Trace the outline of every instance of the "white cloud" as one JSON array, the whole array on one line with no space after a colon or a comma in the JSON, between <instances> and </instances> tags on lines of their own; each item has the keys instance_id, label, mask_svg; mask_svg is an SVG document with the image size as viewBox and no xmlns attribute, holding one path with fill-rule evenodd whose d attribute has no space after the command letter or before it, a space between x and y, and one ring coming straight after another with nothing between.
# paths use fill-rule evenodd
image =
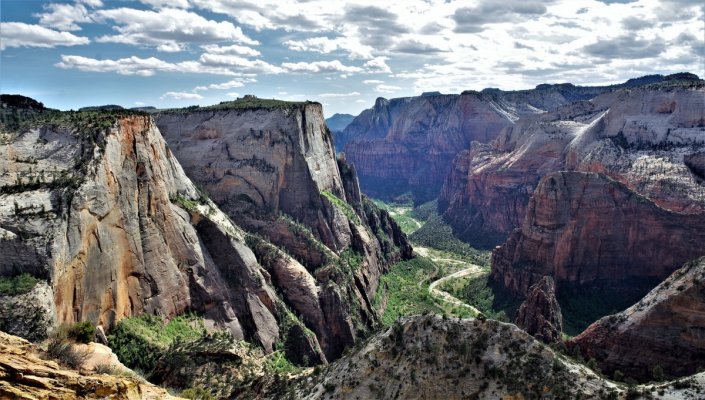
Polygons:
<instances>
[{"instance_id":1,"label":"white cloud","mask_svg":"<svg viewBox=\"0 0 705 400\"><path fill-rule=\"evenodd\" d=\"M259 56L262 54L257 50L247 46L235 45L224 46L212 45L205 45L201 46L207 53L214 54L230 54L254 57Z\"/></svg>"},{"instance_id":2,"label":"white cloud","mask_svg":"<svg viewBox=\"0 0 705 400\"><path fill-rule=\"evenodd\" d=\"M71 4L53 3L44 6L45 12L34 15L39 18L39 25L61 30L69 31L82 30L78 23L87 23L93 20L92 16L84 4L78 3Z\"/></svg>"},{"instance_id":3,"label":"white cloud","mask_svg":"<svg viewBox=\"0 0 705 400\"><path fill-rule=\"evenodd\" d=\"M381 80L370 79L372 80L364 80L363 83L366 84L382 84L385 82Z\"/></svg>"},{"instance_id":4,"label":"white cloud","mask_svg":"<svg viewBox=\"0 0 705 400\"><path fill-rule=\"evenodd\" d=\"M69 46L84 45L90 42L88 38L75 35L69 32L64 32L51 29L37 25L28 24L19 22L2 22L0 25L0 32L2 32L2 37L0 41L0 50L12 47L32 47L51 48L59 46Z\"/></svg>"},{"instance_id":5,"label":"white cloud","mask_svg":"<svg viewBox=\"0 0 705 400\"><path fill-rule=\"evenodd\" d=\"M299 62L295 63L282 63L282 67L288 71L293 72L302 72L321 73L340 72L349 73L362 72L363 68L352 66L347 66L343 64L338 60L334 60L332 61Z\"/></svg>"},{"instance_id":6,"label":"white cloud","mask_svg":"<svg viewBox=\"0 0 705 400\"><path fill-rule=\"evenodd\" d=\"M200 95L196 93L180 92L168 92L166 93L159 98L162 99L167 99L169 98L177 100L194 100L203 99L203 96Z\"/></svg>"},{"instance_id":7,"label":"white cloud","mask_svg":"<svg viewBox=\"0 0 705 400\"><path fill-rule=\"evenodd\" d=\"M101 60L75 55L61 55L61 61L55 64L56 67L67 69L75 69L87 72L93 72L116 73L123 75L152 76L157 72L197 73L221 75L241 75L241 74L228 68L204 65L197 61L186 61L175 63L167 62L154 57L144 58L140 58L135 56L114 60Z\"/></svg>"},{"instance_id":8,"label":"white cloud","mask_svg":"<svg viewBox=\"0 0 705 400\"><path fill-rule=\"evenodd\" d=\"M231 41L251 45L256 45L260 43L245 35L240 28L227 21L218 22L213 20L208 20L198 14L184 10L168 8L155 11L123 8L96 11L96 18L107 21L112 21L117 25L112 28L119 33L112 35L105 35L97 38L97 42L108 42L153 47L159 51L172 52L185 50L190 43L204 44L225 41Z\"/></svg>"},{"instance_id":9,"label":"white cloud","mask_svg":"<svg viewBox=\"0 0 705 400\"><path fill-rule=\"evenodd\" d=\"M390 68L386 63L387 57L378 57L366 62L363 66L368 72L373 73L390 73L392 72Z\"/></svg>"},{"instance_id":10,"label":"white cloud","mask_svg":"<svg viewBox=\"0 0 705 400\"><path fill-rule=\"evenodd\" d=\"M372 58L372 53L374 49L370 46L361 44L356 38L350 37L341 37L333 39L326 37L313 37L302 40L290 40L283 42L290 50L299 51L315 52L317 53L328 54L338 50L346 51L352 59L358 58L367 59Z\"/></svg>"},{"instance_id":11,"label":"white cloud","mask_svg":"<svg viewBox=\"0 0 705 400\"><path fill-rule=\"evenodd\" d=\"M235 92L231 92L227 93L227 96L234 98L238 98L240 96L239 93Z\"/></svg>"},{"instance_id":12,"label":"white cloud","mask_svg":"<svg viewBox=\"0 0 705 400\"><path fill-rule=\"evenodd\" d=\"M218 84L213 84L206 86L199 86L193 89L193 91L218 90L224 90L241 87L248 83L253 83L257 80L253 78L238 78L229 81Z\"/></svg>"},{"instance_id":13,"label":"white cloud","mask_svg":"<svg viewBox=\"0 0 705 400\"><path fill-rule=\"evenodd\" d=\"M176 8L186 9L190 7L189 0L138 0L141 2L156 8L163 8L167 7Z\"/></svg>"},{"instance_id":14,"label":"white cloud","mask_svg":"<svg viewBox=\"0 0 705 400\"><path fill-rule=\"evenodd\" d=\"M355 103L366 103L366 100L360 99L356 100L355 99Z\"/></svg>"},{"instance_id":15,"label":"white cloud","mask_svg":"<svg viewBox=\"0 0 705 400\"><path fill-rule=\"evenodd\" d=\"M375 87L375 92L382 93L393 93L397 92L403 88L396 86L381 84Z\"/></svg>"},{"instance_id":16,"label":"white cloud","mask_svg":"<svg viewBox=\"0 0 705 400\"><path fill-rule=\"evenodd\" d=\"M238 71L245 72L259 73L276 74L283 72L282 68L270 64L262 60L252 60L242 57L234 55L214 54L205 53L200 56L199 61L202 65L209 66L232 68L236 68Z\"/></svg>"},{"instance_id":17,"label":"white cloud","mask_svg":"<svg viewBox=\"0 0 705 400\"><path fill-rule=\"evenodd\" d=\"M319 97L326 98L342 98L359 96L361 94L358 92L351 92L349 93L323 93L318 95Z\"/></svg>"},{"instance_id":18,"label":"white cloud","mask_svg":"<svg viewBox=\"0 0 705 400\"><path fill-rule=\"evenodd\" d=\"M137 101L133 103L137 106L144 106L145 104L146 103L139 101Z\"/></svg>"}]
</instances>

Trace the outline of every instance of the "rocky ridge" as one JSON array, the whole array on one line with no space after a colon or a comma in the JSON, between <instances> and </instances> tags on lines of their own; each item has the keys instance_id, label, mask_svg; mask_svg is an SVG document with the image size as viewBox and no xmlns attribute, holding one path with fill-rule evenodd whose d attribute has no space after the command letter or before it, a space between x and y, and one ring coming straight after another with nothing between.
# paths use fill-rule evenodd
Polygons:
<instances>
[{"instance_id":1,"label":"rocky ridge","mask_svg":"<svg viewBox=\"0 0 705 400\"><path fill-rule=\"evenodd\" d=\"M600 367L610 375L619 370L626 375L645 380L656 378L654 374L660 374L653 369L658 366L666 377L676 377L693 374L705 368L705 342L703 332L705 332L705 257L686 264L655 288L639 302L623 312L605 317L592 324L582 333L569 342L569 346L577 346L586 357L595 359Z\"/></svg>"},{"instance_id":2,"label":"rocky ridge","mask_svg":"<svg viewBox=\"0 0 705 400\"><path fill-rule=\"evenodd\" d=\"M705 375L701 373L679 383L665 382L630 387L604 378L583 365L539 342L516 326L496 321L445 319L438 316L404 317L389 329L371 338L357 351L338 360L319 373L297 378L282 390L278 391L274 387L264 388L263 398L280 398L287 395L302 399L394 398L420 399L425 398L473 398L477 399L558 398L620 399L635 398L695 399L702 393L705 383Z\"/></svg>"},{"instance_id":3,"label":"rocky ridge","mask_svg":"<svg viewBox=\"0 0 705 400\"><path fill-rule=\"evenodd\" d=\"M458 153L471 147L472 142L487 143L494 140L503 129L513 126L520 118L554 111L568 104L588 100L597 96L620 88L661 81L668 78L658 75L654 75L611 86L597 87L583 87L570 84L542 84L531 90L505 91L490 88L479 91L465 91L458 95L443 95L434 92L415 97L391 99L378 98L372 108L365 110L350 123L341 134L341 143L336 145L358 169L364 191L376 197L391 198L411 191L418 203L437 198L443 181L453 166L452 160Z\"/></svg>"},{"instance_id":4,"label":"rocky ridge","mask_svg":"<svg viewBox=\"0 0 705 400\"><path fill-rule=\"evenodd\" d=\"M157 387L135 377L117 376L72 370L62 366L56 361L50 359L42 349L21 338L0 332L0 398L17 399L123 399L136 400L178 399L168 394L165 389Z\"/></svg>"}]
</instances>

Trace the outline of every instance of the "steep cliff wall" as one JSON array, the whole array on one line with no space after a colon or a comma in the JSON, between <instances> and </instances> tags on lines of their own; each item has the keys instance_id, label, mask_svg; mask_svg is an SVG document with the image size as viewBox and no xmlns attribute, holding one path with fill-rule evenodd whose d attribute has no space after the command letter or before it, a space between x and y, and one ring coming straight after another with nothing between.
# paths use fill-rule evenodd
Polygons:
<instances>
[{"instance_id":1,"label":"steep cliff wall","mask_svg":"<svg viewBox=\"0 0 705 400\"><path fill-rule=\"evenodd\" d=\"M0 262L3 275L26 272L49 280L53 293L56 322L90 321L108 328L121 318L144 313L158 314L168 318L190 310L202 313L215 324L230 330L236 338L255 340L270 350L279 339L277 297L251 250L244 245L244 232L230 221L213 203L199 195L168 148L149 116L137 114L85 113L53 113L32 122L35 128L6 133L0 149L3 162L0 166L1 194L0 224L3 233L0 250L9 255Z\"/></svg>"},{"instance_id":2,"label":"steep cliff wall","mask_svg":"<svg viewBox=\"0 0 705 400\"><path fill-rule=\"evenodd\" d=\"M564 105L580 100L586 100L612 89L612 87L579 87L569 84L554 85L539 85L536 89L508 92L495 89L486 89L481 92L467 91L459 95L427 95L389 100L378 98L373 108L363 111L340 135L347 141L344 150L349 161L357 167L363 190L373 196L392 197L411 191L419 202L437 197L444 179L451 169L453 158L460 152L469 148L473 141L487 143L495 139L504 128L512 126L521 117L555 110Z\"/></svg>"},{"instance_id":3,"label":"steep cliff wall","mask_svg":"<svg viewBox=\"0 0 705 400\"><path fill-rule=\"evenodd\" d=\"M502 242L512 230L520 226L524 218L529 198L542 177L555 171L570 170L604 173L667 209L684 213L701 213L705 208L705 194L698 171L705 142L705 88L702 80L670 81L609 92L587 102L575 103L548 114L523 118L512 127L506 128L491 145L474 144L470 150L459 154L441 192L439 204L445 212L444 217L462 237L477 245L492 246Z\"/></svg>"},{"instance_id":4,"label":"steep cliff wall","mask_svg":"<svg viewBox=\"0 0 705 400\"><path fill-rule=\"evenodd\" d=\"M302 297L287 289L285 296L290 307L302 316L319 338L328 358L337 357L345 347L377 325L378 318L370 303L382 274L390 262L411 256L411 249L405 236L387 214L365 201L360 192L355 170L342 160L336 160L330 133L324 123L321 105L316 103L279 103L272 107L244 107L242 103L234 102L210 108L164 112L155 115L156 122L190 177L212 195L214 201L240 226L290 254L286 259L269 260L267 246L257 246L257 257L263 264L268 265L278 285L290 285L289 278L293 273L302 274L308 291L315 294L313 303L302 301Z\"/></svg>"},{"instance_id":5,"label":"steep cliff wall","mask_svg":"<svg viewBox=\"0 0 705 400\"><path fill-rule=\"evenodd\" d=\"M595 359L602 370L610 374L617 370L641 380L649 380L654 378L653 373L654 367L659 366L667 373L666 377L676 377L691 374L702 369L705 365L705 290L705 259L699 259L683 266L636 304L623 312L602 318L569 342L569 346L579 346L585 356Z\"/></svg>"},{"instance_id":6,"label":"steep cliff wall","mask_svg":"<svg viewBox=\"0 0 705 400\"><path fill-rule=\"evenodd\" d=\"M559 172L544 176L531 198L522 227L513 232L507 241L492 253L492 278L522 296L545 275L553 276L558 286L566 289L573 286L617 285L632 278L659 280L665 278L685 262L705 254L705 214L684 214L663 208L624 185L602 174L579 172Z\"/></svg>"}]
</instances>

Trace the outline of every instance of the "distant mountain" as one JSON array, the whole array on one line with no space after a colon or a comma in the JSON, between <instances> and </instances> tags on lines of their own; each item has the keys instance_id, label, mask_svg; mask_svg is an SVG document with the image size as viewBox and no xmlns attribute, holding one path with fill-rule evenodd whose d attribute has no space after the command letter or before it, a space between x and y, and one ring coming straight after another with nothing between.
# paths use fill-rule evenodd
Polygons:
<instances>
[{"instance_id":1,"label":"distant mountain","mask_svg":"<svg viewBox=\"0 0 705 400\"><path fill-rule=\"evenodd\" d=\"M111 104L111 105L89 106L80 108L79 111L92 111L111 110L121 110L125 109L122 106L118 105Z\"/></svg>"},{"instance_id":2,"label":"distant mountain","mask_svg":"<svg viewBox=\"0 0 705 400\"><path fill-rule=\"evenodd\" d=\"M421 96L390 99L378 98L372 108L363 111L339 134L335 135L336 150L345 152L348 160L354 164L359 175L362 190L371 196L383 198L392 198L411 191L417 202L424 202L438 196L443 180L451 170L452 160L461 151L470 148L472 142L488 143L496 139L502 130L511 128L522 118L555 111L562 107L576 102L590 100L601 94L621 89L654 84L670 80L697 81L698 77L687 72L668 76L651 75L608 86L577 86L570 83L550 84L541 84L530 90L506 91L494 88L488 88L481 91L467 90L459 94L442 94L438 92L425 92Z\"/></svg>"},{"instance_id":3,"label":"distant mountain","mask_svg":"<svg viewBox=\"0 0 705 400\"><path fill-rule=\"evenodd\" d=\"M325 119L325 122L329 129L334 132L338 131L342 131L354 120L355 116L348 114L343 114L337 113L329 118Z\"/></svg>"}]
</instances>

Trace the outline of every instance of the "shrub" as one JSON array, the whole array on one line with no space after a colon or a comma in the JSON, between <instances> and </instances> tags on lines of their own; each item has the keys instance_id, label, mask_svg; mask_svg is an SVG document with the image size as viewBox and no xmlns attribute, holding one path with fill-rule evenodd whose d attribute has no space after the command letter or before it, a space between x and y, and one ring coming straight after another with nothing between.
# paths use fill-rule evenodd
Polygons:
<instances>
[{"instance_id":1,"label":"shrub","mask_svg":"<svg viewBox=\"0 0 705 400\"><path fill-rule=\"evenodd\" d=\"M79 369L86 359L88 355L85 351L78 351L72 342L57 336L50 338L47 349L47 353L50 357L55 359L60 363L73 369Z\"/></svg>"},{"instance_id":2,"label":"shrub","mask_svg":"<svg viewBox=\"0 0 705 400\"><path fill-rule=\"evenodd\" d=\"M31 291L39 281L37 278L27 273L23 273L12 277L6 277L4 276L0 277L0 295L7 296L13 296L27 293Z\"/></svg>"},{"instance_id":3,"label":"shrub","mask_svg":"<svg viewBox=\"0 0 705 400\"><path fill-rule=\"evenodd\" d=\"M188 399L197 400L214 400L217 398L212 395L210 391L201 386L197 386L197 387L185 389L180 393L180 397Z\"/></svg>"},{"instance_id":4,"label":"shrub","mask_svg":"<svg viewBox=\"0 0 705 400\"><path fill-rule=\"evenodd\" d=\"M68 332L68 338L80 343L87 343L92 342L94 338L96 333L96 329L90 321L85 321L76 323L69 327Z\"/></svg>"}]
</instances>

